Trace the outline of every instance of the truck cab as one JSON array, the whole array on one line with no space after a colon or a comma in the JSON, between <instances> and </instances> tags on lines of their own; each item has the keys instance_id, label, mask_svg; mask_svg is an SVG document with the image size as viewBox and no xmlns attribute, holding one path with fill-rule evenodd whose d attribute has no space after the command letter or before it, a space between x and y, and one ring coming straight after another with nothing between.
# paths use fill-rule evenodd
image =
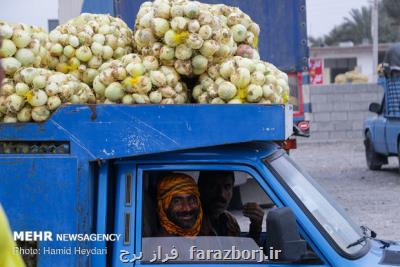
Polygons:
<instances>
[{"instance_id":1,"label":"truck cab","mask_svg":"<svg viewBox=\"0 0 400 267\"><path fill-rule=\"evenodd\" d=\"M345 213L309 175L298 166L276 143L290 137L293 123L292 107L288 105L143 105L132 106L116 105L70 105L59 109L45 123L0 124L0 165L0 199L19 245L19 251L32 266L113 266L158 265L164 263L189 266L213 266L217 264L259 264L275 266L378 266L398 266L400 246L397 242L377 240L369 229L355 225ZM155 191L158 181L167 173L185 173L197 181L200 172L209 171L232 171L235 177L232 200L228 209L240 226L240 236L157 236L159 224ZM250 202L257 203L265 212L259 241L249 237L249 219L243 216L243 205Z\"/></svg>"},{"instance_id":2,"label":"truck cab","mask_svg":"<svg viewBox=\"0 0 400 267\"><path fill-rule=\"evenodd\" d=\"M388 79L384 78L381 78L378 83L384 88L384 96L381 103L371 103L369 107L370 111L376 114L375 116L368 119L364 122L364 132L367 164L370 170L379 170L383 165L388 163L388 157L393 156L399 157L400 145L399 141L400 135L400 108L399 104L400 80L393 78Z\"/></svg>"}]
</instances>

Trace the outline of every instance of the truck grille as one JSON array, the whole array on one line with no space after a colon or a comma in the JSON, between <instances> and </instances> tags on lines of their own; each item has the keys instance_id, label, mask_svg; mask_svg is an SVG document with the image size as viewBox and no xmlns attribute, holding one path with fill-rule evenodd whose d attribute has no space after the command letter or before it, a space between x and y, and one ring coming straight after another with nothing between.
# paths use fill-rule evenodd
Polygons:
<instances>
[{"instance_id":1,"label":"truck grille","mask_svg":"<svg viewBox=\"0 0 400 267\"><path fill-rule=\"evenodd\" d=\"M54 141L0 141L0 154L70 154L70 142Z\"/></svg>"}]
</instances>

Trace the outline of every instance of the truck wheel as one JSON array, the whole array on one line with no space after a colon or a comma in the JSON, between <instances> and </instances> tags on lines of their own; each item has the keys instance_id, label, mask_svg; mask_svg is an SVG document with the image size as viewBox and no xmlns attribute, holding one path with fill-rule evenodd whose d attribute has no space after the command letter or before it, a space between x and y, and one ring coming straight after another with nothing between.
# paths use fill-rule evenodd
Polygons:
<instances>
[{"instance_id":1,"label":"truck wheel","mask_svg":"<svg viewBox=\"0 0 400 267\"><path fill-rule=\"evenodd\" d=\"M400 171L400 142L398 142L398 152L399 166L399 173Z\"/></svg>"},{"instance_id":2,"label":"truck wheel","mask_svg":"<svg viewBox=\"0 0 400 267\"><path fill-rule=\"evenodd\" d=\"M375 152L372 141L372 139L369 132L366 135L365 143L366 155L366 159L368 167L371 170L377 170L381 169L382 166L384 161L383 156Z\"/></svg>"}]
</instances>

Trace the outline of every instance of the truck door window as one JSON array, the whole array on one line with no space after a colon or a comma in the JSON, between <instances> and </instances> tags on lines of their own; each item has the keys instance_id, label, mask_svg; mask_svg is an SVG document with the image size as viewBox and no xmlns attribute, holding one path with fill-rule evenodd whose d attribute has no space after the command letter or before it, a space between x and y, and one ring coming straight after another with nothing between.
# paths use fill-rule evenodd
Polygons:
<instances>
[{"instance_id":1,"label":"truck door window","mask_svg":"<svg viewBox=\"0 0 400 267\"><path fill-rule=\"evenodd\" d=\"M142 239L142 263L146 264L170 262L175 263L195 263L199 264L224 262L225 263L281 263L278 249L267 248L268 232L266 228L266 218L269 212L276 207L273 202L250 174L236 171L205 171L171 171L167 172L147 171L143 173ZM287 263L313 263L320 264L321 261L308 245L307 255L302 258L292 261L283 261ZM197 218L201 218L201 226L196 230Z\"/></svg>"}]
</instances>

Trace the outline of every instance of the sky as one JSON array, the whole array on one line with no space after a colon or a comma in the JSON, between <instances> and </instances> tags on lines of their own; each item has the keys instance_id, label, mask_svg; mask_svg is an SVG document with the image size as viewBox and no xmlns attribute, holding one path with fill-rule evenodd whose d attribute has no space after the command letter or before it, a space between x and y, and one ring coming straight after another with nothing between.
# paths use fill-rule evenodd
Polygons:
<instances>
[{"instance_id":1,"label":"sky","mask_svg":"<svg viewBox=\"0 0 400 267\"><path fill-rule=\"evenodd\" d=\"M308 32L309 36L318 37L328 33L335 25L339 25L343 20L343 17L347 16L349 12L352 8L358 8L365 5L368 5L370 0L306 0L307 10ZM9 0L6 5L2 5L0 11L0 20L4 20L12 22L21 22L34 25L41 26L47 29L47 19L56 19L58 15L58 0ZM245 1L252 1L250 0L242 0Z\"/></svg>"},{"instance_id":2,"label":"sky","mask_svg":"<svg viewBox=\"0 0 400 267\"><path fill-rule=\"evenodd\" d=\"M17 22L26 23L26 24L40 26L48 30L48 26L47 19L58 19L58 0L10 0L5 4L1 4L0 13L0 20L17 23ZM6 0L0 0L2 2Z\"/></svg>"},{"instance_id":3,"label":"sky","mask_svg":"<svg viewBox=\"0 0 400 267\"><path fill-rule=\"evenodd\" d=\"M360 8L364 6L370 5L371 0L306 0L307 12L308 36L319 37L329 33L333 29L335 25L340 25L344 17L349 17L348 15L351 9L356 8Z\"/></svg>"}]
</instances>

